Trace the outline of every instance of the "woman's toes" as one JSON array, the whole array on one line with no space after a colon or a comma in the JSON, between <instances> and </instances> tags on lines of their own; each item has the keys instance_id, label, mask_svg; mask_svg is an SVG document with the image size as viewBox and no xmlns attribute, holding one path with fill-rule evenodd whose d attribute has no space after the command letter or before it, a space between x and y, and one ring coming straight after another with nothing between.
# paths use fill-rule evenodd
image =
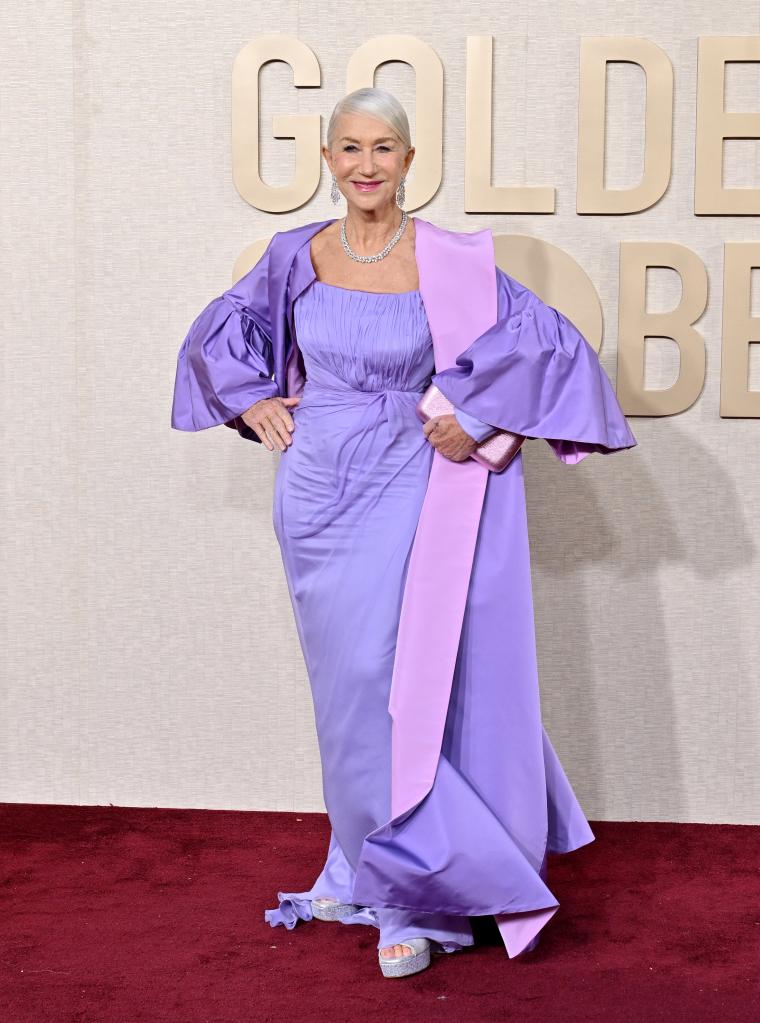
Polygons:
<instances>
[{"instance_id":1,"label":"woman's toes","mask_svg":"<svg viewBox=\"0 0 760 1023\"><path fill-rule=\"evenodd\" d=\"M403 956L407 956L413 954L413 950L409 946L402 944L397 944L392 946L388 946L381 949L381 955L387 958Z\"/></svg>"}]
</instances>

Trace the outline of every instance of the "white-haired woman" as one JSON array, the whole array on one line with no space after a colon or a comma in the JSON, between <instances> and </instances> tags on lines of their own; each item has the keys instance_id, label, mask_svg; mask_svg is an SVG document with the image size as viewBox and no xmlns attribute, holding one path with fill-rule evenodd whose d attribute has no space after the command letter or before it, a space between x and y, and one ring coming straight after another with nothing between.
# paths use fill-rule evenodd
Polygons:
<instances>
[{"instance_id":1,"label":"white-haired woman","mask_svg":"<svg viewBox=\"0 0 760 1023\"><path fill-rule=\"evenodd\" d=\"M331 114L323 154L332 175L332 201L347 200L346 216L277 233L254 268L198 315L179 351L172 420L175 429L196 430L223 423L279 454L273 519L312 692L331 835L326 861L306 892L278 892L279 907L264 914L272 926L316 918L377 926L380 968L386 976L406 976L429 965L431 949L450 952L473 944L470 916L494 914L510 955L535 947L537 932L559 905L544 884L548 852L566 852L594 839L540 722L521 453L501 472L490 472L469 457L497 430L546 439L562 462L575 463L593 451L606 453L636 444L596 355L570 321L496 266L490 232L468 235L445 231L403 212L404 184L414 156L407 116L398 100L383 89L365 88L343 97ZM421 423L416 404L433 381L452 402L452 410ZM458 646L458 657L422 692L425 665ZM403 654L396 644L403 613L408 615ZM413 625L427 620L441 628L430 635Z\"/></svg>"}]
</instances>

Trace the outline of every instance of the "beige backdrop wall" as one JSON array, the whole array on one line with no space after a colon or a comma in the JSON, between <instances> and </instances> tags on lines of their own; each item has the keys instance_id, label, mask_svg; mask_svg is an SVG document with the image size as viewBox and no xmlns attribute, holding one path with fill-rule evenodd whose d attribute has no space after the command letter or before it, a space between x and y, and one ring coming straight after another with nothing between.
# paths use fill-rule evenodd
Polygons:
<instances>
[{"instance_id":1,"label":"beige backdrop wall","mask_svg":"<svg viewBox=\"0 0 760 1023\"><path fill-rule=\"evenodd\" d=\"M755 610L760 594L756 531L760 492L757 421L719 418L722 243L760 239L758 218L693 216L694 103L698 36L760 34L757 0L510 4L486 0L463 15L453 0L415 5L389 0L377 8L306 3L142 3L24 3L3 7L1 111L3 370L2 446L4 582L0 801L322 810L321 780L309 690L270 516L277 456L221 427L195 435L169 429L176 353L192 319L231 282L232 264L246 245L275 231L333 215L327 173L309 205L284 215L261 214L239 198L231 179L230 76L236 52L258 33L287 32L315 49L323 74L323 88L294 90L288 67L270 63L261 72L262 175L272 185L293 175L293 144L269 137L275 113L322 113L323 126L344 88L346 63L358 44L389 31L417 36L435 48L445 66L444 186L418 214L448 228L531 234L563 247L584 267L599 290L606 320L601 362L615 381L619 241L665 239L690 246L708 266L711 299L698 327L707 345L707 382L699 401L676 417L629 420L640 445L632 451L564 467L540 441L526 446L525 463L544 721L590 818L760 823L760 645ZM585 35L638 35L665 48L676 70L673 179L658 205L633 216L578 216L574 210L579 39ZM463 211L463 91L467 35L494 35L494 183L555 186L556 215L468 216ZM629 187L641 174L643 77L634 66L611 65L607 186ZM760 111L759 66L728 77L727 104ZM758 143L746 143L725 173L731 187L760 186ZM647 386L668 387L677 371L677 354L664 342L649 348ZM407 104L414 134L414 85L410 68L388 63L376 77ZM679 299L675 274L650 270L653 304L666 310Z\"/></svg>"}]
</instances>

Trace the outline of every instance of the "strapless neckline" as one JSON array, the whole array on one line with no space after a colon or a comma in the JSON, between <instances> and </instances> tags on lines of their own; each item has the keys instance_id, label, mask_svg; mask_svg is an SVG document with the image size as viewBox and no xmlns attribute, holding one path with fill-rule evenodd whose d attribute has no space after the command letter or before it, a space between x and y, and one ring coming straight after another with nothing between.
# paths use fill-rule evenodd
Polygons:
<instances>
[{"instance_id":1,"label":"strapless neckline","mask_svg":"<svg viewBox=\"0 0 760 1023\"><path fill-rule=\"evenodd\" d=\"M312 282L321 286L352 294L387 296L399 296L416 295L420 293L418 288L409 291L397 292L386 292L368 291L360 289L350 289L320 281L316 279Z\"/></svg>"}]
</instances>

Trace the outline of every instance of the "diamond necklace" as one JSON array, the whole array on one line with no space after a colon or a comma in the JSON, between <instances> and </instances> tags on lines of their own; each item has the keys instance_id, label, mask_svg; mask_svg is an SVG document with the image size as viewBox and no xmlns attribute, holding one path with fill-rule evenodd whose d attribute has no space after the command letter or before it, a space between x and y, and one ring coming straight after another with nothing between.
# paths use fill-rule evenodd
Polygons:
<instances>
[{"instance_id":1,"label":"diamond necklace","mask_svg":"<svg viewBox=\"0 0 760 1023\"><path fill-rule=\"evenodd\" d=\"M363 263L370 263L378 261L384 258L399 241L404 230L409 217L404 209L402 215L400 225L396 233L393 237L380 252L374 255L368 256L359 255L352 250L347 240L346 231L345 227L347 218L344 218L341 225L341 240L345 252L349 257L355 261Z\"/></svg>"}]
</instances>

